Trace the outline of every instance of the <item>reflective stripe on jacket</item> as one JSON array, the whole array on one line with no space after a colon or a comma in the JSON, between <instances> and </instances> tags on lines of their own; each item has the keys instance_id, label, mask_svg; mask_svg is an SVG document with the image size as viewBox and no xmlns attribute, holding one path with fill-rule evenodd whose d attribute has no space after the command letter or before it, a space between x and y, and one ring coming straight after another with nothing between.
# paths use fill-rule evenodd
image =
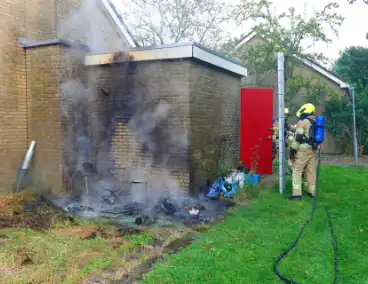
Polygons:
<instances>
[{"instance_id":1,"label":"reflective stripe on jacket","mask_svg":"<svg viewBox=\"0 0 368 284\"><path fill-rule=\"evenodd\" d=\"M296 126L295 134L300 134L304 135L309 138L310 138L310 130L312 126L312 123L307 119L302 119L304 120L299 120ZM312 148L312 146L307 143L300 143L295 140L291 143L291 148L295 149L296 150L301 149L305 149ZM315 120L315 117L313 116L308 117L314 120Z\"/></svg>"}]
</instances>

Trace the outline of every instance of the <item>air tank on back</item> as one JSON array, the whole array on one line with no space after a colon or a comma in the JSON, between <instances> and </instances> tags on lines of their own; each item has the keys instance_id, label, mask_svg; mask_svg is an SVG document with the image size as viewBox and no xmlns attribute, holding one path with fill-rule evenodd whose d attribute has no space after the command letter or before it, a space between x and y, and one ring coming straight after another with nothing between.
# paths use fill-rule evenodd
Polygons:
<instances>
[{"instance_id":1,"label":"air tank on back","mask_svg":"<svg viewBox=\"0 0 368 284\"><path fill-rule=\"evenodd\" d=\"M319 144L323 143L324 139L324 134L325 120L325 116L316 116L316 122L315 135L314 133L315 138L315 142L318 144Z\"/></svg>"}]
</instances>

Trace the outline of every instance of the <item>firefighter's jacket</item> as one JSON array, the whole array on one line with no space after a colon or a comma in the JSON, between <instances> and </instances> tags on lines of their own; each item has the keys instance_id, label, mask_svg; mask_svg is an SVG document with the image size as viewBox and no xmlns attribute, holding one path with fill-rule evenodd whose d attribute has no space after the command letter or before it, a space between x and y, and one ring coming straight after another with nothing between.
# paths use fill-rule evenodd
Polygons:
<instances>
[{"instance_id":1,"label":"firefighter's jacket","mask_svg":"<svg viewBox=\"0 0 368 284\"><path fill-rule=\"evenodd\" d=\"M304 135L305 138L310 138L312 124L309 119L316 120L315 116L309 116L308 119L300 119L297 124L295 130L295 135L292 140L290 144L290 147L295 150L302 149L312 148L312 144L311 146L310 143L306 142L300 143L296 141L295 136L299 134L300 135Z\"/></svg>"},{"instance_id":2,"label":"firefighter's jacket","mask_svg":"<svg viewBox=\"0 0 368 284\"><path fill-rule=\"evenodd\" d=\"M273 129L272 139L275 145L278 147L279 143L278 137L279 135L279 124L278 120L275 120L273 123ZM286 146L288 145L288 141L290 141L290 139L288 137L293 133L291 132L295 132L295 126L291 125L286 122L285 123L284 129L285 131L284 138L285 136L285 142Z\"/></svg>"}]
</instances>

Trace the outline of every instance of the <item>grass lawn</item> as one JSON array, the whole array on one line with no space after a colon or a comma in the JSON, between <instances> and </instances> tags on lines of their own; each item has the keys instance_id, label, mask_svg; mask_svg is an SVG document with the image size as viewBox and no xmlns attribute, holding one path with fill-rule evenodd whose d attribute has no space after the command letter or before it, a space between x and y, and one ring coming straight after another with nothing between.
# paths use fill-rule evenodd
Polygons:
<instances>
[{"instance_id":1,"label":"grass lawn","mask_svg":"<svg viewBox=\"0 0 368 284\"><path fill-rule=\"evenodd\" d=\"M0 266L1 276L0 283L76 283L91 273L98 272L110 268L114 265L124 266L124 262L120 255L129 248L132 243L124 242L122 238L118 239L113 237L105 238L100 237L82 240L74 232L76 228L65 224L58 224L55 229L43 232L30 229L15 229L15 228L0 230L0 237L3 241L0 244ZM92 226L88 223L79 225L78 231L85 232L95 228L107 230L110 228L102 226L98 228L97 223ZM27 264L28 261L32 263Z\"/></svg>"},{"instance_id":2,"label":"grass lawn","mask_svg":"<svg viewBox=\"0 0 368 284\"><path fill-rule=\"evenodd\" d=\"M24 192L14 196L0 197L0 284L56 283L60 284L89 283L111 283L104 280L119 280L128 272L136 266L150 259L161 255L166 245L180 237L187 232L179 228L152 228L141 231L133 231L126 229L122 230L102 220L88 221L77 218L69 219L63 214L53 211L49 208L40 208L34 212L30 212L31 216L22 211L22 202L31 198L31 194ZM22 218L23 222L19 222L19 226L7 227L1 229L8 217L15 219ZM37 224L45 227L32 227ZM27 224L31 227L22 227Z\"/></svg>"},{"instance_id":3,"label":"grass lawn","mask_svg":"<svg viewBox=\"0 0 368 284\"><path fill-rule=\"evenodd\" d=\"M289 201L280 195L275 187L273 190L259 189L247 206L241 207L235 212L220 223L201 235L199 239L175 256L171 256L166 263L157 264L153 272L149 273L143 283L212 283L248 283L253 284L282 283L273 272L273 263L276 257L295 239L301 226L309 216L312 205L312 201L306 198L300 203ZM280 264L281 272L288 277L300 283L332 283L334 274L333 269L333 248L327 219L323 206L328 206L334 224L339 252L340 278L339 283L363 284L368 282L368 170L339 167L325 167L320 170L320 187L317 211L313 221L306 230L299 244ZM290 183L287 188L290 192Z\"/></svg>"}]
</instances>

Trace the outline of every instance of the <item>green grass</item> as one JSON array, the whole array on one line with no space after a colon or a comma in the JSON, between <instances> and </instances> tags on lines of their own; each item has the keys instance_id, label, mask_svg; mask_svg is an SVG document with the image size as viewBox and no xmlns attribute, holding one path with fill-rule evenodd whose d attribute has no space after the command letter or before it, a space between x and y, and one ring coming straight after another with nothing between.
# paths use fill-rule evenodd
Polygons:
<instances>
[{"instance_id":1,"label":"green grass","mask_svg":"<svg viewBox=\"0 0 368 284\"><path fill-rule=\"evenodd\" d=\"M305 199L302 203L297 203L286 200L275 189L262 191L248 206L244 206L202 235L198 240L175 256L171 256L166 263L157 264L153 272L149 273L143 283L214 283L248 283L253 284L282 283L273 272L273 263L276 257L295 239L301 226L309 216L312 205L312 201ZM328 206L334 224L339 251L340 279L339 283L350 283L363 284L368 282L368 170L339 167L322 167L320 175L320 188L318 200L318 208L313 221L306 230L299 244L280 264L281 271L288 277L300 283L332 283L334 274L333 269L333 248L327 218L323 207ZM288 194L290 191L290 184L288 184Z\"/></svg>"},{"instance_id":2,"label":"green grass","mask_svg":"<svg viewBox=\"0 0 368 284\"><path fill-rule=\"evenodd\" d=\"M123 257L129 249L138 246L144 246L152 241L152 235L148 232L141 235L130 235L125 238L119 238L116 234L116 228L102 220L91 221L87 221L76 219L79 226L75 226L67 222L53 224L54 229L42 232L29 229L15 228L0 230L0 265L0 270L2 274L0 282L8 284L14 283L58 283L62 284L77 283L81 280L92 274L97 274L107 269L118 267L130 266ZM76 228L80 228L84 230L95 228L104 233L105 237L99 236L89 239L82 239L76 235L66 235L60 234L58 230L72 230ZM19 265L17 260L20 249L24 250L32 261L31 265Z\"/></svg>"},{"instance_id":3,"label":"green grass","mask_svg":"<svg viewBox=\"0 0 368 284\"><path fill-rule=\"evenodd\" d=\"M29 229L8 229L1 231L1 235L7 238L0 245L0 266L3 273L0 283L73 283L91 273L101 271L111 267L121 259L119 253L127 249L123 247L111 251L111 240L98 237L93 239L82 240L77 237L59 235L51 231L43 233ZM19 266L17 263L18 249L24 249L32 261L33 265Z\"/></svg>"}]
</instances>

